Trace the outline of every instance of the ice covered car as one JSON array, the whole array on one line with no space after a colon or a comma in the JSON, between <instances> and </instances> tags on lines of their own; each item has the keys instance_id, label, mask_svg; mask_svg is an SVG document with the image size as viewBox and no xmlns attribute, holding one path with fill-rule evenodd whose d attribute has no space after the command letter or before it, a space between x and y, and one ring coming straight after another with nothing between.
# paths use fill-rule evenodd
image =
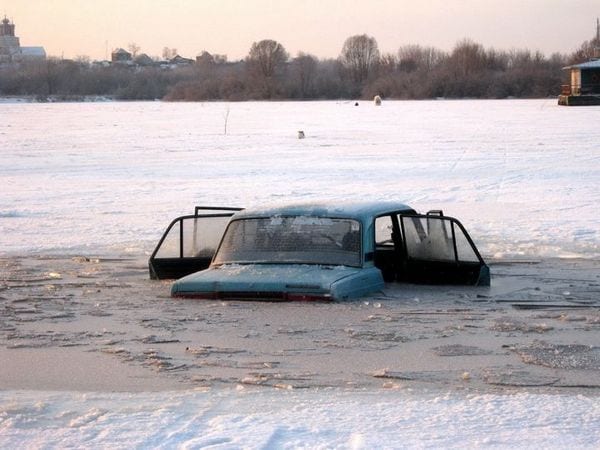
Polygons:
<instances>
[{"instance_id":1,"label":"ice covered car","mask_svg":"<svg viewBox=\"0 0 600 450\"><path fill-rule=\"evenodd\" d=\"M173 283L172 296L212 299L309 300L339 300L361 296L381 290L386 282L399 281L417 283L444 284L490 285L489 269L470 237L459 221L438 211L421 214L401 203L371 203L293 205L266 209L244 210L233 208L197 207L193 215L179 217L171 223L150 258L149 265L151 279L181 278Z\"/></svg>"}]
</instances>

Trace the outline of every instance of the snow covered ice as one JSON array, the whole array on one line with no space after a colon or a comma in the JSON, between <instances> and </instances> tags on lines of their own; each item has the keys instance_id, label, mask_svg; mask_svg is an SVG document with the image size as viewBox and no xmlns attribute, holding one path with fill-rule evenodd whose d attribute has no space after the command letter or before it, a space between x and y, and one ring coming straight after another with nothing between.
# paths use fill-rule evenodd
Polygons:
<instances>
[{"instance_id":1,"label":"snow covered ice","mask_svg":"<svg viewBox=\"0 0 600 450\"><path fill-rule=\"evenodd\" d=\"M526 393L507 395L468 395L457 393L441 394L388 391L372 393L331 390L301 392L238 390L234 391L138 394L56 393L2 393L0 411L0 443L3 448L19 447L25 441L32 448L67 448L84 446L88 448L323 448L358 449L385 448L598 448L600 407L597 399L583 396L541 395Z\"/></svg>"},{"instance_id":2,"label":"snow covered ice","mask_svg":"<svg viewBox=\"0 0 600 450\"><path fill-rule=\"evenodd\" d=\"M377 108L366 102L355 108L352 102L160 103L2 104L2 151L0 209L0 245L4 252L89 252L110 254L151 250L164 227L174 216L192 212L195 205L261 206L266 203L323 199L400 200L421 211L443 208L446 214L459 217L486 255L569 256L599 256L598 182L600 161L598 108L559 108L553 100L456 101L388 102ZM304 129L307 139L297 140L296 129ZM222 128L229 109L227 135Z\"/></svg>"},{"instance_id":3,"label":"snow covered ice","mask_svg":"<svg viewBox=\"0 0 600 450\"><path fill-rule=\"evenodd\" d=\"M600 127L600 107L562 108L552 100L383 102L380 108L369 102L328 102L8 104L0 104L0 256L66 255L147 257L171 218L193 212L194 205L259 206L269 203L321 200L399 200L421 211L440 208L462 221L486 258L600 257ZM511 393L397 389L367 391L339 388L296 390L246 387L242 388L130 393L90 392L0 391L0 447L61 448L67 447L298 448L463 448L468 447L597 448L600 441L600 403L597 393L561 394L522 390ZM305 139L297 139L298 130L304 130Z\"/></svg>"}]
</instances>

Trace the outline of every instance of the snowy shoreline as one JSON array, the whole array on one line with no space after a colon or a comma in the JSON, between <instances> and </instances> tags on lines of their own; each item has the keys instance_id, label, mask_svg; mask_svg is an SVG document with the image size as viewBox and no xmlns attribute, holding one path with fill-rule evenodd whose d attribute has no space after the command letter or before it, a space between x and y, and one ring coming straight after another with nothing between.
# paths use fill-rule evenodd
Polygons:
<instances>
[{"instance_id":1,"label":"snowy shoreline","mask_svg":"<svg viewBox=\"0 0 600 450\"><path fill-rule=\"evenodd\" d=\"M109 96L85 95L51 95L49 96L0 96L0 104L20 104L35 103L39 104L52 103L84 103L107 102L114 102L121 101Z\"/></svg>"},{"instance_id":2,"label":"snowy shoreline","mask_svg":"<svg viewBox=\"0 0 600 450\"><path fill-rule=\"evenodd\" d=\"M242 100L238 101L218 100L208 100L192 101L182 100L168 101L160 99L144 100L126 100L118 99L112 96L96 95L55 95L47 96L25 95L23 96L0 96L0 104L5 103L75 103L102 102L142 103L155 102L180 103L193 103L198 104L205 103L209 104L248 103L304 103L325 102L350 103L354 104L357 102L368 105L373 101L370 99L346 99L326 100L312 99L308 100L292 99L258 100ZM510 101L521 100L528 101L532 100L557 101L557 97L525 97L521 98L513 97L494 99L465 97L457 98L447 98L441 97L430 99L385 99L389 102L402 102L459 101Z\"/></svg>"}]
</instances>

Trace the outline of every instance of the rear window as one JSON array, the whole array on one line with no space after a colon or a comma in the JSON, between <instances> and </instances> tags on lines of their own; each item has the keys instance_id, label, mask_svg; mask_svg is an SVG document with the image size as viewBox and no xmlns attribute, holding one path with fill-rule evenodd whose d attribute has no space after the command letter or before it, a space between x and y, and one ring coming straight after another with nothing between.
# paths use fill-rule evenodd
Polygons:
<instances>
[{"instance_id":1,"label":"rear window","mask_svg":"<svg viewBox=\"0 0 600 450\"><path fill-rule=\"evenodd\" d=\"M279 216L267 218L256 218L236 220L229 224L214 260L213 264L234 263L289 263L361 266L361 250L360 223L354 220L304 216L285 217Z\"/></svg>"}]
</instances>

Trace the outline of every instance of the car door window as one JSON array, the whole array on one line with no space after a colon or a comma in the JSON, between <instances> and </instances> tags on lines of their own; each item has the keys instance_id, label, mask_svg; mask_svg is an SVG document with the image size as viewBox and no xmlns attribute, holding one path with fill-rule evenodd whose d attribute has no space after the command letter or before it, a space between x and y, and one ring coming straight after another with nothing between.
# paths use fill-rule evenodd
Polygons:
<instances>
[{"instance_id":1,"label":"car door window","mask_svg":"<svg viewBox=\"0 0 600 450\"><path fill-rule=\"evenodd\" d=\"M457 260L465 262L478 262L479 258L470 242L468 240L462 229L455 226L454 228L456 244L457 254Z\"/></svg>"},{"instance_id":2,"label":"car door window","mask_svg":"<svg viewBox=\"0 0 600 450\"><path fill-rule=\"evenodd\" d=\"M375 242L377 246L384 245L393 245L392 235L393 231L393 225L392 221L391 216L387 215L385 216L377 217L375 221Z\"/></svg>"},{"instance_id":3,"label":"car door window","mask_svg":"<svg viewBox=\"0 0 600 450\"><path fill-rule=\"evenodd\" d=\"M184 220L182 223L183 231L183 257L207 257L212 258L222 237L224 230L231 217L196 217Z\"/></svg>"},{"instance_id":4,"label":"car door window","mask_svg":"<svg viewBox=\"0 0 600 450\"><path fill-rule=\"evenodd\" d=\"M194 215L182 216L175 219L170 224L157 245L149 260L150 277L154 279L177 278L208 267L221 239L225 228L229 222L230 217L241 208L196 207Z\"/></svg>"},{"instance_id":5,"label":"car door window","mask_svg":"<svg viewBox=\"0 0 600 450\"><path fill-rule=\"evenodd\" d=\"M405 251L402 263L397 270L397 279L411 282L441 284L465 284L485 286L489 286L490 281L489 270L463 226L454 218L438 215L429 214L425 215L399 215L398 218L402 234Z\"/></svg>"},{"instance_id":6,"label":"car door window","mask_svg":"<svg viewBox=\"0 0 600 450\"><path fill-rule=\"evenodd\" d=\"M408 258L444 261L456 261L456 256L454 245L454 240L452 234L452 224L439 217L402 217L404 234Z\"/></svg>"}]
</instances>

